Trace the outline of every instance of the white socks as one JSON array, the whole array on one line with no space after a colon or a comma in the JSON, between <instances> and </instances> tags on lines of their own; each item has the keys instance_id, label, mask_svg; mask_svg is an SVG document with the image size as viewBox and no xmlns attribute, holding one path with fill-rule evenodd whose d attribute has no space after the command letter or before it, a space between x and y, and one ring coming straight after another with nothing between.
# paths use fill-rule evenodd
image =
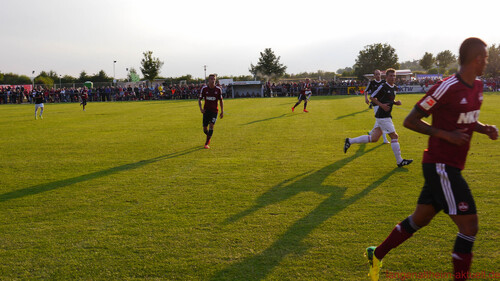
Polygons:
<instances>
[{"instance_id":1,"label":"white socks","mask_svg":"<svg viewBox=\"0 0 500 281\"><path fill-rule=\"evenodd\" d=\"M401 163L402 160L403 162L403 158L401 156L400 145L397 139L393 139L392 141L391 139L391 146L394 154L396 158L397 164Z\"/></svg>"},{"instance_id":2,"label":"white socks","mask_svg":"<svg viewBox=\"0 0 500 281\"><path fill-rule=\"evenodd\" d=\"M367 143L371 142L371 137L368 135L364 135L354 138L349 138L349 142L352 144L353 143Z\"/></svg>"}]
</instances>

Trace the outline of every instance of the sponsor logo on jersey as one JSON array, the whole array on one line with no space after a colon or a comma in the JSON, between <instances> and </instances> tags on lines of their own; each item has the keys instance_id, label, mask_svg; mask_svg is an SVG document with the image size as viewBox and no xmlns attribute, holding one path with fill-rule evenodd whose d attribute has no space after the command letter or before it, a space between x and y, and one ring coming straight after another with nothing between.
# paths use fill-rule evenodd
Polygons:
<instances>
[{"instance_id":1,"label":"sponsor logo on jersey","mask_svg":"<svg viewBox=\"0 0 500 281\"><path fill-rule=\"evenodd\" d=\"M469 208L469 207L468 203L464 202L460 202L458 205L458 209L462 212L466 212Z\"/></svg>"},{"instance_id":2,"label":"sponsor logo on jersey","mask_svg":"<svg viewBox=\"0 0 500 281\"><path fill-rule=\"evenodd\" d=\"M436 103L436 100L430 96L427 96L420 104L420 106L426 110L430 110Z\"/></svg>"},{"instance_id":3,"label":"sponsor logo on jersey","mask_svg":"<svg viewBox=\"0 0 500 281\"><path fill-rule=\"evenodd\" d=\"M460 104L467 104L468 103L465 97L461 100Z\"/></svg>"},{"instance_id":4,"label":"sponsor logo on jersey","mask_svg":"<svg viewBox=\"0 0 500 281\"><path fill-rule=\"evenodd\" d=\"M476 111L472 111L464 113L460 113L457 123L458 124L471 124L477 122L479 115L480 110L474 110Z\"/></svg>"},{"instance_id":5,"label":"sponsor logo on jersey","mask_svg":"<svg viewBox=\"0 0 500 281\"><path fill-rule=\"evenodd\" d=\"M210 96L205 98L207 99L205 100L214 101L216 100L216 97Z\"/></svg>"}]
</instances>

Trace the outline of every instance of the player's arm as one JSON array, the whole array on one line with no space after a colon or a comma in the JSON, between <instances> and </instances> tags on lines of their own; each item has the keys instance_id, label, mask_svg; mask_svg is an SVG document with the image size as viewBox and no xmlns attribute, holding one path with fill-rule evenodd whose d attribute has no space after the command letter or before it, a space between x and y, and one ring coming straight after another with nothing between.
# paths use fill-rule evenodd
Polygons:
<instances>
[{"instance_id":1,"label":"player's arm","mask_svg":"<svg viewBox=\"0 0 500 281\"><path fill-rule=\"evenodd\" d=\"M199 107L201 113L204 114L205 112L203 108L202 107L202 98L201 93L198 99L198 103Z\"/></svg>"},{"instance_id":2,"label":"player's arm","mask_svg":"<svg viewBox=\"0 0 500 281\"><path fill-rule=\"evenodd\" d=\"M440 138L445 140L453 144L458 145L462 145L467 143L470 139L470 135L466 134L467 129L460 129L453 131L447 131L436 128L432 126L426 122L421 119L427 116L426 114L417 108L415 106L410 113L405 119L403 125L407 128L416 132Z\"/></svg>"},{"instance_id":3,"label":"player's arm","mask_svg":"<svg viewBox=\"0 0 500 281\"><path fill-rule=\"evenodd\" d=\"M221 109L220 116L221 120L223 118L224 108L223 104L223 100L222 98L219 100Z\"/></svg>"},{"instance_id":4,"label":"player's arm","mask_svg":"<svg viewBox=\"0 0 500 281\"><path fill-rule=\"evenodd\" d=\"M484 134L489 136L490 139L495 140L498 138L498 129L493 125L483 124L479 122L477 122L475 128L474 126L474 131Z\"/></svg>"},{"instance_id":5,"label":"player's arm","mask_svg":"<svg viewBox=\"0 0 500 281\"><path fill-rule=\"evenodd\" d=\"M368 98L368 94L371 82L370 80L369 82L365 89L364 93L365 99L365 103L368 104L370 103L370 100Z\"/></svg>"}]
</instances>

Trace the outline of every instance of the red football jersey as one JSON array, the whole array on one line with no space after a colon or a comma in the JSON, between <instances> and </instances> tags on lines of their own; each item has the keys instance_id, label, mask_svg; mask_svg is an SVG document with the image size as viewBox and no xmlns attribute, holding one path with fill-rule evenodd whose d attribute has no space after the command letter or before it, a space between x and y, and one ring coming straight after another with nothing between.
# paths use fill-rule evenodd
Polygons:
<instances>
[{"instance_id":1,"label":"red football jersey","mask_svg":"<svg viewBox=\"0 0 500 281\"><path fill-rule=\"evenodd\" d=\"M432 115L432 126L447 131L453 131L459 129L467 129L466 133L472 137L473 132L478 120L480 109L483 99L483 83L479 80L475 80L474 85L469 85L462 81L458 73L434 85L427 93L415 106L427 115ZM423 163L443 163L460 169L464 169L467 154L470 147L470 140L467 144L460 146L456 145L439 138L431 136L428 142L428 147L424 152Z\"/></svg>"},{"instance_id":2,"label":"red football jersey","mask_svg":"<svg viewBox=\"0 0 500 281\"><path fill-rule=\"evenodd\" d=\"M204 99L204 109L213 112L218 112L218 101L223 99L222 98L222 91L220 87L216 86L213 88L207 87L209 86L204 86L200 91L199 99Z\"/></svg>"}]
</instances>

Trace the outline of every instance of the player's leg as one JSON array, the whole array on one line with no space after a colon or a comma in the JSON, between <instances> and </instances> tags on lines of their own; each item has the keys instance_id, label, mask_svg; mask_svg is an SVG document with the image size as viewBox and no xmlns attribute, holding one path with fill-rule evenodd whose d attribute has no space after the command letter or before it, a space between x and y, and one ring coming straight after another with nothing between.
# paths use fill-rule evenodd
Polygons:
<instances>
[{"instance_id":1,"label":"player's leg","mask_svg":"<svg viewBox=\"0 0 500 281\"><path fill-rule=\"evenodd\" d=\"M469 215L450 215L451 218L457 226L459 230L455 242L452 257L453 264L454 268L454 272L455 280L467 280L467 274L470 270L473 255L472 250L475 241L475 237L478 231L478 219L477 214L471 214Z\"/></svg>"},{"instance_id":2,"label":"player's leg","mask_svg":"<svg viewBox=\"0 0 500 281\"><path fill-rule=\"evenodd\" d=\"M292 108L292 113L296 107L302 102L301 95L299 95L298 101L296 103Z\"/></svg>"},{"instance_id":3,"label":"player's leg","mask_svg":"<svg viewBox=\"0 0 500 281\"><path fill-rule=\"evenodd\" d=\"M35 119L37 119L37 117L38 105L35 104Z\"/></svg>"},{"instance_id":4,"label":"player's leg","mask_svg":"<svg viewBox=\"0 0 500 281\"><path fill-rule=\"evenodd\" d=\"M346 153L351 144L356 143L363 143L376 142L379 138L382 132L379 127L375 127L370 133L369 135L365 135L359 136L355 138L346 138L344 144L344 153Z\"/></svg>"},{"instance_id":5,"label":"player's leg","mask_svg":"<svg viewBox=\"0 0 500 281\"><path fill-rule=\"evenodd\" d=\"M40 111L39 116L42 120L43 118L42 113L43 115L44 108L43 103L40 107Z\"/></svg>"},{"instance_id":6,"label":"player's leg","mask_svg":"<svg viewBox=\"0 0 500 281\"><path fill-rule=\"evenodd\" d=\"M215 124L214 123L210 123L209 126L209 130L208 130L205 144L205 148L209 148L208 146L210 143L211 138L213 134L214 126Z\"/></svg>"},{"instance_id":7,"label":"player's leg","mask_svg":"<svg viewBox=\"0 0 500 281\"><path fill-rule=\"evenodd\" d=\"M457 226L459 231L456 238L452 256L455 276L455 280L466 280L467 272L469 272L473 257L472 250L476 235L478 231L478 219L475 202L467 182L463 178L459 169L440 164L440 171L443 184L443 191L447 193L446 201L448 208L447 213Z\"/></svg>"},{"instance_id":8,"label":"player's leg","mask_svg":"<svg viewBox=\"0 0 500 281\"><path fill-rule=\"evenodd\" d=\"M414 161L411 159L403 159L401 155L401 151L399 141L399 137L395 130L392 120L392 119L388 118L384 118L382 126L385 132L391 132L387 135L389 135L391 139L391 147L393 151L395 158L396 158L397 166L400 167L411 164Z\"/></svg>"},{"instance_id":9,"label":"player's leg","mask_svg":"<svg viewBox=\"0 0 500 281\"><path fill-rule=\"evenodd\" d=\"M408 217L401 222L396 226L385 240L380 245L376 247L374 254L377 259L382 260L389 251L397 247L413 235L417 231L423 227L429 224L434 217L437 213L435 207L431 204L418 204L413 214Z\"/></svg>"},{"instance_id":10,"label":"player's leg","mask_svg":"<svg viewBox=\"0 0 500 281\"><path fill-rule=\"evenodd\" d=\"M374 246L366 248L366 253L370 266L369 274L372 280L378 280L381 266L382 268L382 260L389 251L397 247L413 236L413 234L421 228L429 224L437 212L433 205L429 204L418 204L413 214L408 217L401 222L393 229L389 235L379 246L375 247Z\"/></svg>"},{"instance_id":11,"label":"player's leg","mask_svg":"<svg viewBox=\"0 0 500 281\"><path fill-rule=\"evenodd\" d=\"M306 98L304 101L304 107L303 111L306 112L308 112L306 108L307 108L307 105L308 101Z\"/></svg>"}]
</instances>

